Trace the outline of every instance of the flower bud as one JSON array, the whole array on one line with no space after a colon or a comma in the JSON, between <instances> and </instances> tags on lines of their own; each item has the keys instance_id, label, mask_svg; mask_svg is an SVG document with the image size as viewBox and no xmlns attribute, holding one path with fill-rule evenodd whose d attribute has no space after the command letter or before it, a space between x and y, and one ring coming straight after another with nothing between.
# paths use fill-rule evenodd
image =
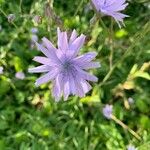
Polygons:
<instances>
[{"instance_id":1,"label":"flower bud","mask_svg":"<svg viewBox=\"0 0 150 150\"><path fill-rule=\"evenodd\" d=\"M33 21L38 24L42 23L42 17L38 15L36 15L35 17L34 15Z\"/></svg>"},{"instance_id":2,"label":"flower bud","mask_svg":"<svg viewBox=\"0 0 150 150\"><path fill-rule=\"evenodd\" d=\"M7 18L9 23L13 22L14 21L16 17L15 14L9 14Z\"/></svg>"}]
</instances>

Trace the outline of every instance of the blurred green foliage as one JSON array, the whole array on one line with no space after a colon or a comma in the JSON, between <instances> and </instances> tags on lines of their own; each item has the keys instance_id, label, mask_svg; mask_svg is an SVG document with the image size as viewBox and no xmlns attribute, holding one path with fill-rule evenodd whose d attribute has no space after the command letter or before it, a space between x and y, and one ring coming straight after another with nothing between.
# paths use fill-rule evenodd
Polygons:
<instances>
[{"instance_id":1,"label":"blurred green foliage","mask_svg":"<svg viewBox=\"0 0 150 150\"><path fill-rule=\"evenodd\" d=\"M136 33L142 31L143 26L149 21L150 13L150 5L149 0L130 0L129 5L125 12L131 17L125 19L126 28L118 29L117 24L114 24L114 51L113 64L120 60L128 48L133 44L135 45L128 54L123 61L119 63L112 73L109 79L103 85L97 86L102 82L109 70L110 44L108 35L104 30L100 23L94 25L90 25L90 21L95 13L89 7L88 0L71 0L67 1L63 0L55 0L50 11L46 0L0 0L0 24L2 28L0 32L0 66L4 66L4 74L0 75L0 150L30 150L87 150L125 150L128 144L133 144L140 150L146 150L150 149L150 77L150 31L138 42L133 38ZM75 28L79 33L83 33L87 35L87 41L81 53L88 51L94 50L98 52L97 60L101 62L101 68L92 72L99 77L99 82L93 85L92 91L88 93L87 97L80 99L76 97L70 97L67 102L62 101L58 103L54 102L50 92L51 84L47 84L37 88L33 85L38 75L28 74L27 68L38 65L31 60L34 56L41 53L35 47L31 48L31 28L36 26L39 29L38 35L39 39L44 36L48 37L53 43L57 43L56 30L57 26L70 31ZM114 115L139 134L142 140L138 141L134 136L113 121L105 119L102 114L102 108L106 103L113 104L114 111ZM7 21L7 15L12 13L16 15L15 26ZM19 80L15 78L15 73L22 70L26 76L25 80ZM39 25L32 20L35 15L41 16L42 21ZM108 28L110 27L110 17L104 17L103 20ZM131 105L128 101L129 97L133 97L134 101Z\"/></svg>"}]
</instances>

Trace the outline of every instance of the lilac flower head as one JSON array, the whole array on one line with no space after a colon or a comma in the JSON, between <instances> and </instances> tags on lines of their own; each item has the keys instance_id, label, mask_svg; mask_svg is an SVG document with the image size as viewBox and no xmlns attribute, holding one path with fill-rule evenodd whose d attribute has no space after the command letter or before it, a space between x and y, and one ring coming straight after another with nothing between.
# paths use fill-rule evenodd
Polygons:
<instances>
[{"instance_id":1,"label":"lilac flower head","mask_svg":"<svg viewBox=\"0 0 150 150\"><path fill-rule=\"evenodd\" d=\"M38 33L38 28L33 27L32 29L31 27L31 33L35 34Z\"/></svg>"},{"instance_id":2,"label":"lilac flower head","mask_svg":"<svg viewBox=\"0 0 150 150\"><path fill-rule=\"evenodd\" d=\"M138 149L133 146L133 145L129 145L127 148L127 150L136 150Z\"/></svg>"},{"instance_id":3,"label":"lilac flower head","mask_svg":"<svg viewBox=\"0 0 150 150\"><path fill-rule=\"evenodd\" d=\"M85 40L85 37L82 33L79 37L74 29L73 31L70 38L69 39L66 32L61 32L59 28L57 29L58 39L58 46L56 49L53 45L46 37L42 38L43 44L40 44L36 43L36 44L38 48L46 57L36 56L33 60L38 62L42 64L41 66L29 69L29 72L36 73L47 73L35 81L36 86L38 86L42 84L47 82L52 81L53 85L52 91L52 95L54 96L56 101L59 101L62 95L64 95L64 99L67 100L69 95L76 95L80 97L84 97L85 95L91 88L90 84L86 81L91 81L96 82L98 79L94 76L85 71L91 68L96 68L100 67L100 63L91 61L96 57L96 53L94 52L89 52L84 54L80 56L78 56L80 49L83 45Z\"/></svg>"},{"instance_id":4,"label":"lilac flower head","mask_svg":"<svg viewBox=\"0 0 150 150\"><path fill-rule=\"evenodd\" d=\"M121 27L121 24L124 25L123 20L126 16L127 17L129 16L121 13L119 12L123 10L127 7L128 3L126 3L126 0L92 0L92 2L96 10L101 13L101 14L110 16L114 18L117 23L118 23L119 27Z\"/></svg>"},{"instance_id":5,"label":"lilac flower head","mask_svg":"<svg viewBox=\"0 0 150 150\"><path fill-rule=\"evenodd\" d=\"M103 109L102 111L104 116L108 119L111 119L112 111L113 111L113 107L114 106L110 105L107 104Z\"/></svg>"},{"instance_id":6,"label":"lilac flower head","mask_svg":"<svg viewBox=\"0 0 150 150\"><path fill-rule=\"evenodd\" d=\"M25 74L22 72L17 72L15 75L16 78L22 80L25 78Z\"/></svg>"},{"instance_id":7,"label":"lilac flower head","mask_svg":"<svg viewBox=\"0 0 150 150\"><path fill-rule=\"evenodd\" d=\"M0 74L3 74L3 67L0 66Z\"/></svg>"}]
</instances>

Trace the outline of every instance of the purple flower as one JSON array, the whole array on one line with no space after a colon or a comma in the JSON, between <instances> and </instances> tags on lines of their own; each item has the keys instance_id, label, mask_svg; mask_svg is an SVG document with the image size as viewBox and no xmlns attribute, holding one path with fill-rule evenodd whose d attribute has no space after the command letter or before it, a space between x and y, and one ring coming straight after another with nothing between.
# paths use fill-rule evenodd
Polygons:
<instances>
[{"instance_id":1,"label":"purple flower","mask_svg":"<svg viewBox=\"0 0 150 150\"><path fill-rule=\"evenodd\" d=\"M121 13L119 12L123 10L124 10L128 4L127 2L126 4L126 0L92 0L92 2L96 10L101 13L101 14L110 16L114 18L117 23L118 23L119 27L121 27L121 24L124 25L123 20L126 16L127 17L129 16Z\"/></svg>"},{"instance_id":2,"label":"purple flower","mask_svg":"<svg viewBox=\"0 0 150 150\"><path fill-rule=\"evenodd\" d=\"M38 40L38 36L35 34L34 33L31 37L31 41L33 42L37 42Z\"/></svg>"},{"instance_id":3,"label":"purple flower","mask_svg":"<svg viewBox=\"0 0 150 150\"><path fill-rule=\"evenodd\" d=\"M59 101L62 95L64 95L64 99L67 100L70 94L79 96L80 97L84 97L85 95L91 88L90 84L86 81L91 81L95 82L99 79L85 71L91 68L97 68L101 65L97 62L93 62L92 60L98 55L94 52L89 52L80 56L78 56L78 54L85 41L85 37L82 33L78 38L75 29L72 33L71 36L68 41L67 33L65 32L61 32L59 28L57 29L58 39L58 46L56 49L53 45L46 37L42 38L43 44L39 44L37 42L36 44L38 48L46 57L36 56L33 60L42 64L41 66L29 69L29 72L34 73L47 73L35 81L36 86L38 86L42 84L47 82L52 81L53 85L52 93L55 98L56 101Z\"/></svg>"},{"instance_id":4,"label":"purple flower","mask_svg":"<svg viewBox=\"0 0 150 150\"><path fill-rule=\"evenodd\" d=\"M25 78L25 74L22 72L17 72L15 75L16 78L22 80Z\"/></svg>"},{"instance_id":5,"label":"purple flower","mask_svg":"<svg viewBox=\"0 0 150 150\"><path fill-rule=\"evenodd\" d=\"M112 111L113 111L113 107L114 106L110 105L107 104L103 109L102 111L104 116L108 119L111 119Z\"/></svg>"},{"instance_id":6,"label":"purple flower","mask_svg":"<svg viewBox=\"0 0 150 150\"><path fill-rule=\"evenodd\" d=\"M133 146L133 145L129 145L127 148L127 150L136 150L138 149Z\"/></svg>"},{"instance_id":7,"label":"purple flower","mask_svg":"<svg viewBox=\"0 0 150 150\"><path fill-rule=\"evenodd\" d=\"M31 27L31 33L35 34L38 33L38 28L33 27L32 29Z\"/></svg>"},{"instance_id":8,"label":"purple flower","mask_svg":"<svg viewBox=\"0 0 150 150\"><path fill-rule=\"evenodd\" d=\"M0 74L3 74L3 67L0 67Z\"/></svg>"}]
</instances>

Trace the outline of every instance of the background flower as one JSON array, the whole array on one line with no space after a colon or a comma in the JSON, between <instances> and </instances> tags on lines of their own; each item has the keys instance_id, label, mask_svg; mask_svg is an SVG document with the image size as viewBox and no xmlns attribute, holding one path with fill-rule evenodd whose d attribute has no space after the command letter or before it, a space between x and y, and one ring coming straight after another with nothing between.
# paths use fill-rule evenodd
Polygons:
<instances>
[{"instance_id":1,"label":"background flower","mask_svg":"<svg viewBox=\"0 0 150 150\"><path fill-rule=\"evenodd\" d=\"M127 150L136 150L138 149L134 147L136 146L130 145L127 147Z\"/></svg>"},{"instance_id":2,"label":"background flower","mask_svg":"<svg viewBox=\"0 0 150 150\"><path fill-rule=\"evenodd\" d=\"M104 116L108 119L111 119L112 111L113 111L113 107L114 106L110 105L107 104L103 109L102 111Z\"/></svg>"},{"instance_id":3,"label":"background flower","mask_svg":"<svg viewBox=\"0 0 150 150\"><path fill-rule=\"evenodd\" d=\"M25 78L25 74L22 72L17 72L15 75L16 78L22 80Z\"/></svg>"},{"instance_id":4,"label":"background flower","mask_svg":"<svg viewBox=\"0 0 150 150\"><path fill-rule=\"evenodd\" d=\"M3 67L0 66L0 74L3 74Z\"/></svg>"},{"instance_id":5,"label":"background flower","mask_svg":"<svg viewBox=\"0 0 150 150\"><path fill-rule=\"evenodd\" d=\"M33 34L37 34L38 32L38 28L34 27L32 28L31 29L31 33Z\"/></svg>"},{"instance_id":6,"label":"background flower","mask_svg":"<svg viewBox=\"0 0 150 150\"><path fill-rule=\"evenodd\" d=\"M118 23L118 24L120 28L122 23L124 26L123 20L126 16L127 17L129 16L121 13L119 12L123 10L127 7L128 3L126 3L126 0L92 0L92 2L96 10L102 14L110 16L114 18L117 23Z\"/></svg>"},{"instance_id":7,"label":"background flower","mask_svg":"<svg viewBox=\"0 0 150 150\"><path fill-rule=\"evenodd\" d=\"M110 43L108 35L103 27L98 23L90 25L89 19L93 16L92 10L85 14L84 9L88 1L76 0L53 0L52 11L63 21L64 25L58 24L63 29L70 31L75 27L79 33L85 33L87 37L84 47L80 52L85 53L91 50L97 52L96 60L101 61L102 67L90 71L99 78L99 82L92 84L92 89L83 99L76 96L70 96L69 101L56 103L53 98L50 90L53 84L48 84L40 86L39 88L35 87L34 82L42 74L27 74L24 81L15 78L14 72L20 70L26 70L34 66L41 65L32 61L33 56L43 55L41 51L37 51L35 46L33 51L29 51L31 38L31 28L36 26L39 30L38 35L39 39L45 35L56 46L57 37L55 32L57 21L51 17L50 20L44 14L47 1L39 0L24 0L20 1L10 0L0 0L0 23L2 27L0 34L0 66L4 68L4 72L0 77L0 150L26 150L30 149L51 150L72 150L76 149L83 150L126 150L128 142L135 146L139 150L144 149L149 150L150 129L150 103L149 68L142 74L140 68L145 69L145 65L149 66L150 55L150 49L149 36L150 32L149 13L150 13L149 0L127 0L130 4L124 12L132 17L127 18L126 28L122 29L116 28L117 23L113 29L114 55L113 60L113 64L120 62L114 70L108 80L99 86L102 82L110 69L109 63L110 53ZM140 141L114 121L113 118L109 121L104 118L101 107L107 104L113 104L113 115L115 116L141 136L142 140ZM123 85L127 80L132 68L136 63L139 73L133 74L134 76L141 75L128 81L128 86L133 89L126 89ZM8 23L6 16L1 11L2 9L6 15L10 13L16 14L17 19L14 22L17 28L12 24ZM134 99L134 106L127 110L124 104L130 96ZM42 24L36 24L32 19L34 14L42 15ZM111 22L110 17L103 17L105 23L108 27ZM127 52L126 58L123 55ZM125 59L121 62L123 56ZM38 42L41 43L40 39Z\"/></svg>"}]
</instances>

